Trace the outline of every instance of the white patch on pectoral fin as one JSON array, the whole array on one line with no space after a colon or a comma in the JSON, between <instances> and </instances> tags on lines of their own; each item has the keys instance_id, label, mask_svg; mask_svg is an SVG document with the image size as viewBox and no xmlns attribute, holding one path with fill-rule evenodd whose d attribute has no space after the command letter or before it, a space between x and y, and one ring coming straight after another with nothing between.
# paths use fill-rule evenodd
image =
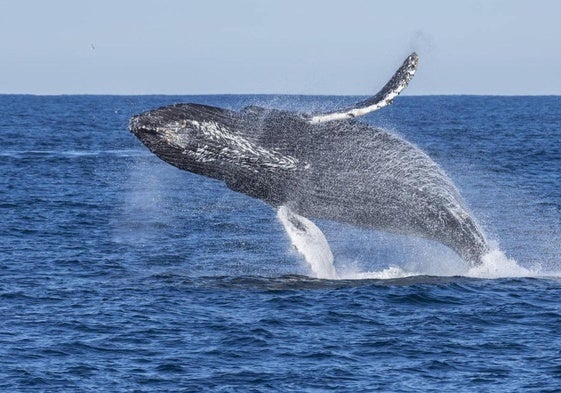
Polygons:
<instances>
[{"instance_id":1,"label":"white patch on pectoral fin","mask_svg":"<svg viewBox=\"0 0 561 393\"><path fill-rule=\"evenodd\" d=\"M309 123L320 123L338 120L350 119L355 117L364 115L382 108L390 104L408 84L413 77L418 65L418 57L416 53L411 53L406 59L401 66L392 77L377 94L348 108L328 113L315 115L308 118Z\"/></svg>"},{"instance_id":2,"label":"white patch on pectoral fin","mask_svg":"<svg viewBox=\"0 0 561 393\"><path fill-rule=\"evenodd\" d=\"M333 279L337 278L337 274L333 264L334 258L328 243L322 231L311 221L304 217L298 215L285 206L281 206L278 210L277 215L292 243L299 253L303 255L306 261L310 266L315 277L325 279Z\"/></svg>"}]
</instances>

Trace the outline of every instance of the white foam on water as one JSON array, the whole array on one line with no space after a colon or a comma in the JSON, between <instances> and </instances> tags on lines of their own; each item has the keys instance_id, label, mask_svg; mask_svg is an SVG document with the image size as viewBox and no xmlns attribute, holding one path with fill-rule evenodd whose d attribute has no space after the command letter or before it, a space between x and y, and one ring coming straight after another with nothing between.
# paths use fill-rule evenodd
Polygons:
<instances>
[{"instance_id":1,"label":"white foam on water","mask_svg":"<svg viewBox=\"0 0 561 393\"><path fill-rule=\"evenodd\" d=\"M543 275L541 267L537 266L529 269L519 265L516 260L508 258L502 250L501 251L497 244L491 244L491 250L482 257L482 262L480 265L469 268L469 270L462 275L469 277L491 279L521 277L537 277Z\"/></svg>"},{"instance_id":2,"label":"white foam on water","mask_svg":"<svg viewBox=\"0 0 561 393\"><path fill-rule=\"evenodd\" d=\"M398 266L391 266L380 271L364 272L350 270L344 273L340 272L339 277L345 279L393 279L421 275L440 276L444 277L457 276L485 279L516 278L561 277L560 273L556 272L545 271L539 264L529 267L521 266L515 259L509 258L506 255L499 247L498 243L492 242L490 251L482 257L482 264L475 266L470 266L466 263L459 264L454 260L449 260L446 258L435 258L429 266L424 269L419 266L416 269L408 270ZM437 264L442 267L438 268Z\"/></svg>"},{"instance_id":3,"label":"white foam on water","mask_svg":"<svg viewBox=\"0 0 561 393\"><path fill-rule=\"evenodd\" d=\"M339 278L349 280L374 279L393 279L402 278L421 275L421 273L408 271L398 266L391 266L379 271L372 271L366 272L354 271L345 271L344 273L340 273Z\"/></svg>"}]
</instances>

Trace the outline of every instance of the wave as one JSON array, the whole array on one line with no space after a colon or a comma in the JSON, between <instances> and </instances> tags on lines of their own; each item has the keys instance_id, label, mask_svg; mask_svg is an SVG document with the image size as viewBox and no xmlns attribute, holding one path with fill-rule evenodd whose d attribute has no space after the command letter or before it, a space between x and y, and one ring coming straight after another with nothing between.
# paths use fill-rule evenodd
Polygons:
<instances>
[{"instance_id":1,"label":"wave","mask_svg":"<svg viewBox=\"0 0 561 393\"><path fill-rule=\"evenodd\" d=\"M0 157L17 158L51 157L58 158L67 158L99 156L133 157L150 156L149 152L143 150L129 149L117 149L115 150L69 150L65 151L53 150L12 150L0 151Z\"/></svg>"}]
</instances>

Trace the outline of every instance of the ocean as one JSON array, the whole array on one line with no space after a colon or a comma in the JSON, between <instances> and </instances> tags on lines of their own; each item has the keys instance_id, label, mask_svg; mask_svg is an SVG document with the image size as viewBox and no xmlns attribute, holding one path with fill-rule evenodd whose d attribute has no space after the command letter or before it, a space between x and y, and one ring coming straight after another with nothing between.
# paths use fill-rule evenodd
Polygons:
<instances>
[{"instance_id":1,"label":"ocean","mask_svg":"<svg viewBox=\"0 0 561 393\"><path fill-rule=\"evenodd\" d=\"M470 268L446 247L426 240L372 231L332 222L316 221L330 243L340 280L315 279L303 257L294 250L273 209L258 200L233 192L220 182L179 170L154 157L127 129L129 116L164 105L180 102L193 102L237 109L250 105L305 111L327 110L358 101L357 97L237 95L190 96L46 96L0 95L0 392L145 392L434 392L561 391L561 97L432 96L398 97L392 106L365 116L361 121L390 131L416 144L441 165L458 187L467 205L493 243L494 252L480 268Z\"/></svg>"}]
</instances>

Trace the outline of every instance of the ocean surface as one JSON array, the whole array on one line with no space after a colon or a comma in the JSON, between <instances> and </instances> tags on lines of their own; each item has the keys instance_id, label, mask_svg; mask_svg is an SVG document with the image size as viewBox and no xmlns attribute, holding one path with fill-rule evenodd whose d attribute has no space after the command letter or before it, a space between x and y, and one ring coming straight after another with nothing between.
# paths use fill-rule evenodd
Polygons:
<instances>
[{"instance_id":1,"label":"ocean surface","mask_svg":"<svg viewBox=\"0 0 561 393\"><path fill-rule=\"evenodd\" d=\"M328 110L355 102L357 97L262 96L4 96L0 96L0 392L142 392L434 392L561 391L561 97L426 96L397 98L394 104L360 120L391 131L418 145L446 170L493 244L493 252L480 268L471 268L445 247L425 240L375 232L331 222L318 221L331 246L340 280L315 279L305 259L294 250L273 209L259 201L231 191L222 183L176 169L155 157L126 129L130 115L176 102L194 102L238 109L251 104L302 111Z\"/></svg>"}]
</instances>

